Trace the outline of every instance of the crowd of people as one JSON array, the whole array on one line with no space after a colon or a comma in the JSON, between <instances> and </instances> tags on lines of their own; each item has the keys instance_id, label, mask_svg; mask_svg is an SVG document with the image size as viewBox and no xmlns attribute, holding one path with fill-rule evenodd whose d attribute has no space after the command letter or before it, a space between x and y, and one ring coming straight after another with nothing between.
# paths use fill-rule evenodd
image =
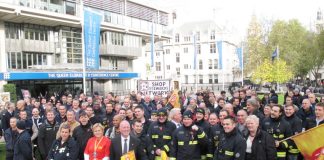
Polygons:
<instances>
[{"instance_id":1,"label":"crowd of people","mask_svg":"<svg viewBox=\"0 0 324 160\"><path fill-rule=\"evenodd\" d=\"M196 93L179 94L180 107L175 107L167 100L171 97L171 92L165 97L158 95L152 97L133 92L124 96L116 96L112 93L102 95L86 96L82 93L76 96L68 95L63 95L59 97L42 98L38 99L26 97L22 100L18 100L16 104L7 102L1 118L1 135L5 138L6 160L30 160L34 159L45 160L120 160L122 156L133 155L139 160L163 160L166 156L171 160L201 160L205 159L224 160L302 160L303 157L293 141L287 138L324 123L324 97L319 100L310 90L306 90L305 94L301 95L298 90L290 90L286 92L283 104L278 104L278 96L273 90L259 99L255 91L250 89L238 89L228 98L224 90L218 95L210 91L200 91Z\"/></svg>"}]
</instances>

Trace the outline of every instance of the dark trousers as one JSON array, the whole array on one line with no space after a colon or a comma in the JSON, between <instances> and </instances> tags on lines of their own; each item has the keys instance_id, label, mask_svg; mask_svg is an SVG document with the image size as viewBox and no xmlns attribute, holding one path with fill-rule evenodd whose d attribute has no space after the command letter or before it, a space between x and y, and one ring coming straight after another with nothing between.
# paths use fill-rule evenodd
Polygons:
<instances>
[{"instance_id":1,"label":"dark trousers","mask_svg":"<svg viewBox=\"0 0 324 160\"><path fill-rule=\"evenodd\" d=\"M6 160L13 160L14 154L14 152L12 151L8 151L7 149L6 154Z\"/></svg>"}]
</instances>

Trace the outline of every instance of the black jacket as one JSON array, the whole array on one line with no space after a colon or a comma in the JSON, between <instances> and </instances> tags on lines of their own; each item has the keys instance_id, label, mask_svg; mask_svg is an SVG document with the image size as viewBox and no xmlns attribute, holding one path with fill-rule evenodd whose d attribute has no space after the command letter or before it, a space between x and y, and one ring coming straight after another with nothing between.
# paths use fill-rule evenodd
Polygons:
<instances>
[{"instance_id":1,"label":"black jacket","mask_svg":"<svg viewBox=\"0 0 324 160\"><path fill-rule=\"evenodd\" d=\"M207 156L209 159L213 157L215 151L218 147L219 141L220 143L220 138L223 136L224 132L223 126L220 124L216 124L218 125L213 126L210 128L210 132L208 137L209 143L208 148L208 152Z\"/></svg>"},{"instance_id":2,"label":"black jacket","mask_svg":"<svg viewBox=\"0 0 324 160\"><path fill-rule=\"evenodd\" d=\"M6 110L2 115L1 122L1 127L3 131L8 130L6 129L10 128L10 118L14 116L15 115L14 111L11 113Z\"/></svg>"},{"instance_id":3,"label":"black jacket","mask_svg":"<svg viewBox=\"0 0 324 160\"><path fill-rule=\"evenodd\" d=\"M88 122L88 124L84 126L84 125L81 124L78 126L73 130L73 134L72 136L75 140L79 149L79 153L78 158L81 160L85 159L84 158L84 151L86 147L88 139L89 139L93 136L93 132L92 131L90 122Z\"/></svg>"},{"instance_id":4,"label":"black jacket","mask_svg":"<svg viewBox=\"0 0 324 160\"><path fill-rule=\"evenodd\" d=\"M293 116L287 117L285 115L285 119L290 125L292 130L292 134L295 135L302 132L302 120L296 116L296 114L291 115ZM297 154L299 153L299 149L298 151L297 147L293 141L292 140L289 146L288 152L291 154Z\"/></svg>"},{"instance_id":5,"label":"black jacket","mask_svg":"<svg viewBox=\"0 0 324 160\"><path fill-rule=\"evenodd\" d=\"M78 148L76 143L74 139L70 137L67 141L62 144L61 143L62 138L57 139L53 142L52 146L48 154L48 160L77 160L78 152Z\"/></svg>"},{"instance_id":6,"label":"black jacket","mask_svg":"<svg viewBox=\"0 0 324 160\"><path fill-rule=\"evenodd\" d=\"M158 149L164 150L167 154L169 153L171 145L172 138L172 134L173 132L176 128L175 124L169 121L164 122L166 123L161 123L157 121L152 123L151 124L149 128L147 133L150 138L150 145L153 146L153 151L156 151Z\"/></svg>"},{"instance_id":7,"label":"black jacket","mask_svg":"<svg viewBox=\"0 0 324 160\"><path fill-rule=\"evenodd\" d=\"M173 144L170 153L170 159L175 158L179 160L199 160L201 159L202 151L202 146L206 146L208 143L208 139L206 133L200 128L199 127L198 131L192 131L191 126L189 127L181 126L174 131L172 138L172 142Z\"/></svg>"},{"instance_id":8,"label":"black jacket","mask_svg":"<svg viewBox=\"0 0 324 160\"><path fill-rule=\"evenodd\" d=\"M13 151L14 149L14 145L18 136L18 132L17 131L13 131L11 128L7 128L9 129L6 129L4 133L4 137L6 144L6 151Z\"/></svg>"},{"instance_id":9,"label":"black jacket","mask_svg":"<svg viewBox=\"0 0 324 160\"><path fill-rule=\"evenodd\" d=\"M16 142L14 146L14 160L32 160L32 148L31 139L30 135L27 130L25 130L19 134L17 138Z\"/></svg>"},{"instance_id":10,"label":"black jacket","mask_svg":"<svg viewBox=\"0 0 324 160\"><path fill-rule=\"evenodd\" d=\"M130 134L129 147L129 151L133 151L135 152L136 160L147 160L147 157L142 146L140 145L141 143L139 139L131 135ZM110 153L110 160L120 160L120 158L122 155L122 151L121 136L119 135L111 140Z\"/></svg>"},{"instance_id":11,"label":"black jacket","mask_svg":"<svg viewBox=\"0 0 324 160\"><path fill-rule=\"evenodd\" d=\"M308 121L315 119L315 112L313 108L311 106L308 111L306 111L302 108L300 108L296 114L302 121L302 127L305 128L306 128L307 122L308 124L307 120Z\"/></svg>"},{"instance_id":12,"label":"black jacket","mask_svg":"<svg viewBox=\"0 0 324 160\"><path fill-rule=\"evenodd\" d=\"M220 139L220 141L216 150L214 154L214 159L217 160L244 160L245 158L246 146L246 142L245 140L242 136L237 130L235 127L232 132L223 134Z\"/></svg>"},{"instance_id":13,"label":"black jacket","mask_svg":"<svg viewBox=\"0 0 324 160\"><path fill-rule=\"evenodd\" d=\"M262 125L262 129L271 135L273 135L273 138L278 141L280 141L293 135L292 134L292 133L290 124L282 117L276 118L278 119L270 118L271 117L264 119L264 121ZM287 140L280 143L278 149L277 147L277 152L282 152L287 150L291 141Z\"/></svg>"},{"instance_id":14,"label":"black jacket","mask_svg":"<svg viewBox=\"0 0 324 160\"><path fill-rule=\"evenodd\" d=\"M38 139L37 137L38 143L38 147L40 151L41 155L43 158L47 157L47 155L49 151L51 146L56 138L56 135L59 129L59 123L55 121L53 122L55 123L51 124L46 120L45 121L40 127L38 133Z\"/></svg>"},{"instance_id":15,"label":"black jacket","mask_svg":"<svg viewBox=\"0 0 324 160\"><path fill-rule=\"evenodd\" d=\"M276 150L274 138L269 134L266 132L262 130L258 129L257 133L255 137L252 142L252 153L248 156L250 157L246 157L246 160L275 160L277 155ZM245 135L245 138L248 139L249 133Z\"/></svg>"}]
</instances>

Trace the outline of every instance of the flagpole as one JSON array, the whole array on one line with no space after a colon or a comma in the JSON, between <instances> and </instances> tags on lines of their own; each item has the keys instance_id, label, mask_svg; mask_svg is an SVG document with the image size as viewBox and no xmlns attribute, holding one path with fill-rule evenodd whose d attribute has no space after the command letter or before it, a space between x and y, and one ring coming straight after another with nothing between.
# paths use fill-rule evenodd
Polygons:
<instances>
[{"instance_id":1,"label":"flagpole","mask_svg":"<svg viewBox=\"0 0 324 160\"><path fill-rule=\"evenodd\" d=\"M277 73L279 73L279 59L280 61L279 54L279 45L277 45L277 54L278 58L277 67ZM279 79L277 79L277 92L278 94L280 90L279 87ZM276 75L278 76L278 74ZM278 78L279 77L277 77L277 78Z\"/></svg>"},{"instance_id":2,"label":"flagpole","mask_svg":"<svg viewBox=\"0 0 324 160\"><path fill-rule=\"evenodd\" d=\"M198 83L197 68L197 53L196 38L196 33L194 33L194 62L195 76L195 90L196 94L198 90Z\"/></svg>"},{"instance_id":3,"label":"flagpole","mask_svg":"<svg viewBox=\"0 0 324 160\"><path fill-rule=\"evenodd\" d=\"M241 50L241 54L242 58L241 56L242 60L241 59L242 62L241 71L242 77L241 78L242 88L244 84L244 53L243 42L241 45L242 49Z\"/></svg>"},{"instance_id":4,"label":"flagpole","mask_svg":"<svg viewBox=\"0 0 324 160\"><path fill-rule=\"evenodd\" d=\"M84 15L83 11L84 7L83 4L83 0L80 0L80 14L81 20L80 20L82 32L81 38L82 40L82 59L83 65L82 63L83 69L83 92L86 96L86 70L85 55L85 49L84 34Z\"/></svg>"}]
</instances>

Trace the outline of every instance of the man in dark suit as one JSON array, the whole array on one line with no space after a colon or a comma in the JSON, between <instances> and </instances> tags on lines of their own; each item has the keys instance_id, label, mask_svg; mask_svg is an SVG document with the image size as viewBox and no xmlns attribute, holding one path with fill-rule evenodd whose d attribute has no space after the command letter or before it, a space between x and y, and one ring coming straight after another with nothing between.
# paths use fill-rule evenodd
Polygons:
<instances>
[{"instance_id":1,"label":"man in dark suit","mask_svg":"<svg viewBox=\"0 0 324 160\"><path fill-rule=\"evenodd\" d=\"M139 139L135 137L130 135L130 131L131 131L129 122L125 120L123 120L120 124L120 135L112 139L112 142L110 148L110 160L120 160L121 156L130 151L134 151L137 160L147 160L147 157L144 152L144 148L141 147Z\"/></svg>"}]
</instances>

